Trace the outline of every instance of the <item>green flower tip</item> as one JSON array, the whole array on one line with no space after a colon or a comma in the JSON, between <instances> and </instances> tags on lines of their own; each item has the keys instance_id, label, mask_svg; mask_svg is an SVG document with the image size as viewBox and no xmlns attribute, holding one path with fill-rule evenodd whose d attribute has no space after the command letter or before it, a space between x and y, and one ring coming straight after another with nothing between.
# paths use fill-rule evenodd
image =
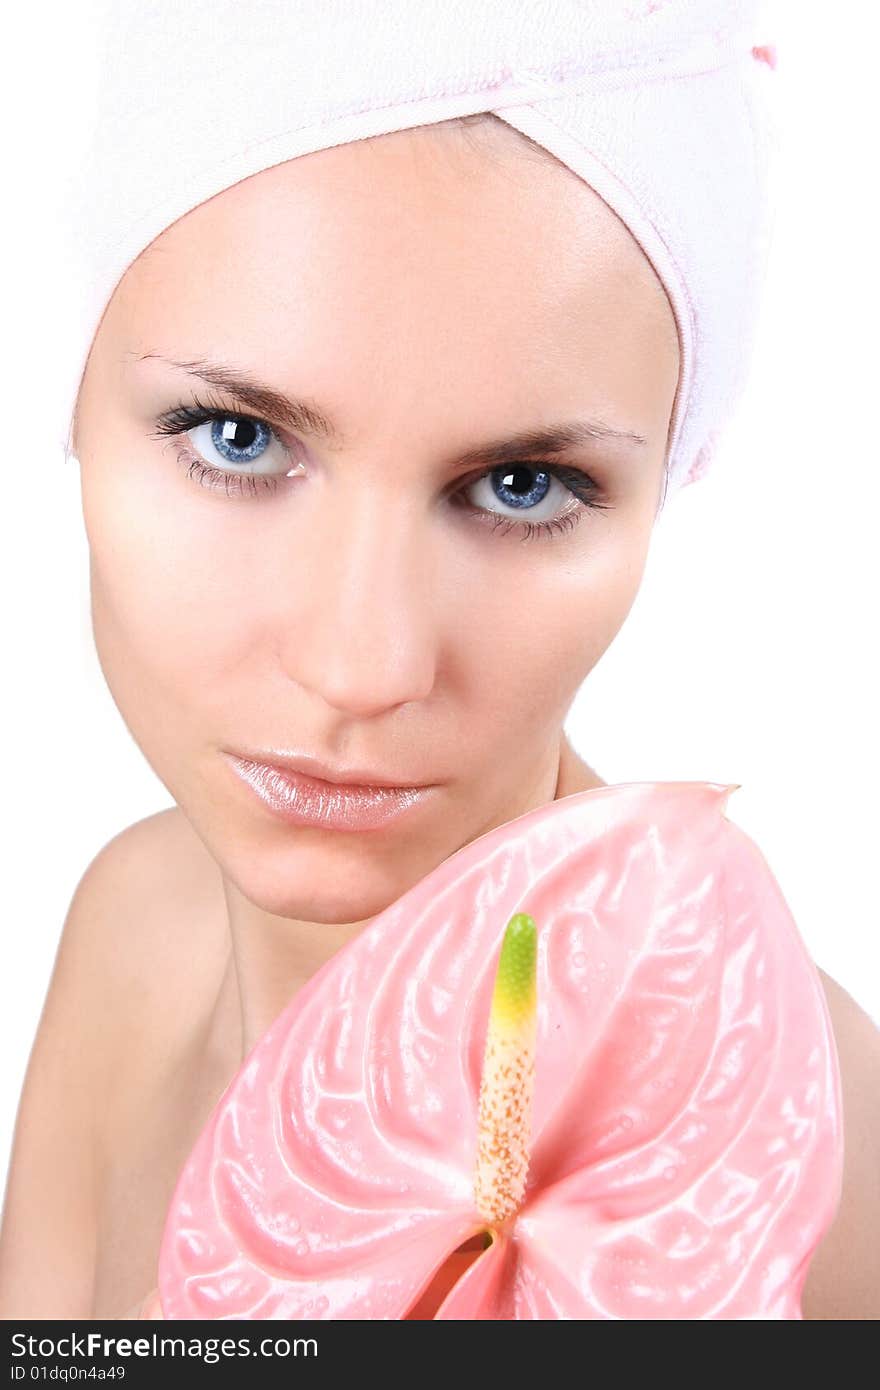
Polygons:
<instances>
[{"instance_id":1,"label":"green flower tip","mask_svg":"<svg viewBox=\"0 0 880 1390\"><path fill-rule=\"evenodd\" d=\"M533 1010L535 1003L537 947L537 929L533 919L528 913L517 913L512 916L507 926L501 948L493 998L493 1009L502 1011L506 1015L517 1015Z\"/></svg>"}]
</instances>

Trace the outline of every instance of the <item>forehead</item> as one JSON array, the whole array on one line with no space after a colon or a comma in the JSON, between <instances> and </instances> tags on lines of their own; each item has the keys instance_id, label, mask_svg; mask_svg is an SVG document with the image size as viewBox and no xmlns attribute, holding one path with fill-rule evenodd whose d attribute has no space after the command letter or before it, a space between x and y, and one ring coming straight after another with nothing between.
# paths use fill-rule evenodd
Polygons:
<instances>
[{"instance_id":1,"label":"forehead","mask_svg":"<svg viewBox=\"0 0 880 1390\"><path fill-rule=\"evenodd\" d=\"M343 357L351 378L367 382L378 373L409 382L437 375L439 362L450 379L460 374L475 385L505 364L514 391L551 375L583 374L584 362L610 364L640 354L676 353L674 321L661 283L629 231L590 186L497 119L473 128L444 123L333 147L266 169L208 199L162 233L122 278L107 319L128 347L197 355L206 351L299 377L307 360L313 394L330 395Z\"/></svg>"},{"instance_id":2,"label":"forehead","mask_svg":"<svg viewBox=\"0 0 880 1390\"><path fill-rule=\"evenodd\" d=\"M163 308L152 292L158 278L198 304L200 286L223 284L224 293L276 303L282 294L303 291L326 302L335 290L375 297L396 285L413 305L428 299L436 276L442 276L444 294L433 307L437 310L457 283L464 298L481 286L480 301L493 296L502 309L506 292L515 287L518 310L539 307L545 314L567 294L598 299L605 291L614 294L618 311L666 300L661 285L631 233L591 187L556 160L498 118L475 127L441 123L329 148L265 169L205 201L162 232L125 275L134 305L143 310Z\"/></svg>"}]
</instances>

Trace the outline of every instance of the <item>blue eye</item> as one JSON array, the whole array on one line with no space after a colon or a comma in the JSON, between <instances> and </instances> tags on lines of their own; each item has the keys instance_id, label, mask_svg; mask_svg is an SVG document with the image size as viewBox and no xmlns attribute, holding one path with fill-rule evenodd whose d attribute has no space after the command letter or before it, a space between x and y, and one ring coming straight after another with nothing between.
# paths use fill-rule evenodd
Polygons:
<instances>
[{"instance_id":1,"label":"blue eye","mask_svg":"<svg viewBox=\"0 0 880 1390\"><path fill-rule=\"evenodd\" d=\"M572 529L587 510L609 510L595 481L584 470L536 459L497 466L466 482L451 499L482 524L491 524L494 535L501 527L503 535L515 530L522 540ZM181 441L178 457L188 476L201 486L230 493L255 495L258 490L276 491L279 479L299 470L291 465L290 451L278 440L281 468L254 469L253 464L271 463L271 448L277 436L266 422L218 405L205 405L196 400L193 405L182 404L159 417L154 435L179 439L204 425L210 425L203 447L212 449L229 467L216 467ZM481 488L484 506L467 500L469 494ZM508 512L498 510L492 503L500 503Z\"/></svg>"},{"instance_id":2,"label":"blue eye","mask_svg":"<svg viewBox=\"0 0 880 1390\"><path fill-rule=\"evenodd\" d=\"M264 423L256 420L214 416L211 420L203 422L210 425L210 440L213 447L231 464L236 466L257 459L262 455L271 439L273 433Z\"/></svg>"},{"instance_id":3,"label":"blue eye","mask_svg":"<svg viewBox=\"0 0 880 1390\"><path fill-rule=\"evenodd\" d=\"M534 508L541 502L550 489L552 480L548 472L536 469L528 465L517 464L512 468L495 468L487 476L500 499L507 505L511 505L517 508Z\"/></svg>"},{"instance_id":4,"label":"blue eye","mask_svg":"<svg viewBox=\"0 0 880 1390\"><path fill-rule=\"evenodd\" d=\"M583 470L540 462L520 462L515 464L498 466L478 477L463 488L463 493L482 493L475 510L493 525L493 533L502 528L502 535L517 529L522 539L572 529L587 509L607 507L597 497L599 488ZM497 510L494 501L519 514L524 520Z\"/></svg>"},{"instance_id":5,"label":"blue eye","mask_svg":"<svg viewBox=\"0 0 880 1390\"><path fill-rule=\"evenodd\" d=\"M299 465L266 422L228 409L204 405L196 400L193 406L182 404L159 417L154 435L158 437L168 436L179 440L178 461L187 467L188 475L201 485L212 490L256 494L259 489L277 490L279 478L299 469ZM200 440L183 440L186 436L202 430L205 437ZM222 466L213 465L204 455L212 450Z\"/></svg>"}]
</instances>

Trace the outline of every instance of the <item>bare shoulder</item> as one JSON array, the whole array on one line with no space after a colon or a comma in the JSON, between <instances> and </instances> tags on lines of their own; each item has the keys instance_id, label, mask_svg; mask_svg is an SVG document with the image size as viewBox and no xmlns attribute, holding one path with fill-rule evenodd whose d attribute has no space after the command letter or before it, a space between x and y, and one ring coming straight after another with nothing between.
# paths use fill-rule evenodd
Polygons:
<instances>
[{"instance_id":1,"label":"bare shoulder","mask_svg":"<svg viewBox=\"0 0 880 1390\"><path fill-rule=\"evenodd\" d=\"M112 910L119 906L121 891L125 898L148 909L165 892L174 897L196 895L200 902L205 893L217 893L220 888L219 870L187 819L176 805L141 819L117 833L95 856L84 873L79 888L88 892L93 907Z\"/></svg>"},{"instance_id":2,"label":"bare shoulder","mask_svg":"<svg viewBox=\"0 0 880 1390\"><path fill-rule=\"evenodd\" d=\"M128 1070L137 1064L142 1046L146 1063L151 1066L164 1045L177 1046L177 1029L196 1013L196 999L203 977L196 964L210 974L213 960L225 959L226 945L222 930L222 887L218 868L182 812L175 806L146 817L118 832L92 859L77 886L62 934L56 966L69 980L68 986L81 1007L92 1007L101 1024L95 1042L111 1067L107 1085L124 1080ZM126 1068L121 1068L112 1047L124 1048Z\"/></svg>"},{"instance_id":3,"label":"bare shoulder","mask_svg":"<svg viewBox=\"0 0 880 1390\"><path fill-rule=\"evenodd\" d=\"M198 1013L199 990L204 991L204 970L181 968L186 959L219 969L224 947L219 925L220 873L178 808L169 808L121 830L93 857L78 881L61 931L51 975L28 1062L17 1114L0 1233L0 1317L90 1317L101 1180L101 1141L108 1123L115 1123L121 1096L136 1094L148 1075L179 1053L181 1031Z\"/></svg>"},{"instance_id":4,"label":"bare shoulder","mask_svg":"<svg viewBox=\"0 0 880 1390\"><path fill-rule=\"evenodd\" d=\"M82 947L89 950L93 965L101 964L100 984L116 986L120 993L115 996L127 1018L139 1003L152 1003L158 994L170 1004L178 987L192 981L195 972L188 968L179 981L177 968L186 961L203 960L213 951L222 954L226 946L220 929L223 918L221 880L218 867L179 808L173 806L136 822L113 837L91 862L76 893L86 895Z\"/></svg>"},{"instance_id":5,"label":"bare shoulder","mask_svg":"<svg viewBox=\"0 0 880 1390\"><path fill-rule=\"evenodd\" d=\"M875 1320L880 1318L880 1117L880 1028L836 980L819 970L828 1006L839 1060L843 1108L844 1148L844 1173L841 1199L837 1214L811 1262L802 1298L804 1318L816 1320Z\"/></svg>"}]
</instances>

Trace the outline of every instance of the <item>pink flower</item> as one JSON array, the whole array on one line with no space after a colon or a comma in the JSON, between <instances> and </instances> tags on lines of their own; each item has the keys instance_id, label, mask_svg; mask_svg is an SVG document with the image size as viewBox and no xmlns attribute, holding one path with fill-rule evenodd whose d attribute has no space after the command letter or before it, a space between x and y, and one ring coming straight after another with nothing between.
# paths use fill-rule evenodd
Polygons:
<instances>
[{"instance_id":1,"label":"pink flower","mask_svg":"<svg viewBox=\"0 0 880 1390\"><path fill-rule=\"evenodd\" d=\"M565 797L493 830L459 850L374 920L294 997L231 1081L180 1176L168 1213L160 1260L159 1289L166 1318L405 1319L439 1270L449 1288L437 1319L798 1318L809 1258L834 1216L842 1177L841 1109L836 1057L822 987L775 879L755 843L723 814L730 786L683 782L624 784ZM512 1061L495 1054L492 1100L480 1108L493 989L504 927L520 912L536 924L534 1034ZM490 1242L466 1267L457 1249L473 1236Z\"/></svg>"}]
</instances>

